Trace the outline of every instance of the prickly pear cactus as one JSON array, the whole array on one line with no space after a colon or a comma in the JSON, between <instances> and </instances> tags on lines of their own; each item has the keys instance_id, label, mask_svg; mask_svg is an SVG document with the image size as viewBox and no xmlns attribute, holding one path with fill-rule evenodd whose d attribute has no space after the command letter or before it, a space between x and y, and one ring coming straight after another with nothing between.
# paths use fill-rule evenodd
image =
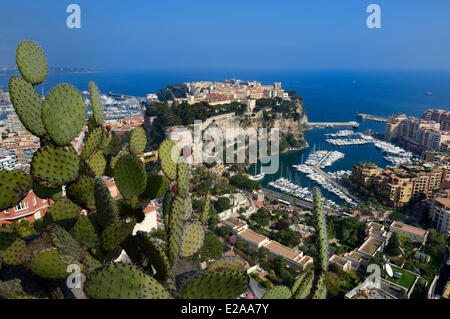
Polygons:
<instances>
[{"instance_id":1,"label":"prickly pear cactus","mask_svg":"<svg viewBox=\"0 0 450 319\"><path fill-rule=\"evenodd\" d=\"M12 76L9 81L9 89L11 101L19 118L27 130L28 130L33 134L39 137L43 136L46 132L45 128L40 115L43 105L43 101L39 94L33 86L33 85L21 78L16 76Z\"/></svg>"},{"instance_id":2,"label":"prickly pear cactus","mask_svg":"<svg viewBox=\"0 0 450 319\"><path fill-rule=\"evenodd\" d=\"M0 209L3 210L10 207L15 205L26 197L32 186L32 181L31 177L23 172L19 171L0 171Z\"/></svg>"},{"instance_id":3,"label":"prickly pear cactus","mask_svg":"<svg viewBox=\"0 0 450 319\"><path fill-rule=\"evenodd\" d=\"M248 278L243 272L225 271L214 271L194 278L185 286L182 292L182 297L185 299L234 299L247 290L248 284Z\"/></svg>"},{"instance_id":4,"label":"prickly pear cactus","mask_svg":"<svg viewBox=\"0 0 450 319\"><path fill-rule=\"evenodd\" d=\"M166 139L161 144L159 147L158 152L161 162L161 166L163 171L167 178L172 181L176 179L177 175L177 166L172 157L173 153L180 153L176 146L174 142Z\"/></svg>"},{"instance_id":5,"label":"prickly pear cactus","mask_svg":"<svg viewBox=\"0 0 450 319\"><path fill-rule=\"evenodd\" d=\"M130 198L133 196L138 196L144 191L146 184L147 180L145 170L140 160L134 156L130 154L125 154L119 158L114 168L114 177L118 188L122 196L126 198Z\"/></svg>"},{"instance_id":6,"label":"prickly pear cactus","mask_svg":"<svg viewBox=\"0 0 450 319\"><path fill-rule=\"evenodd\" d=\"M61 84L50 91L46 97L42 109L42 120L46 130L50 137L57 145L64 146L69 145L72 140L78 136L85 122L86 116L86 106L82 96L74 87L68 84Z\"/></svg>"},{"instance_id":7,"label":"prickly pear cactus","mask_svg":"<svg viewBox=\"0 0 450 319\"><path fill-rule=\"evenodd\" d=\"M43 82L46 78L48 71L48 66L46 57L44 53L37 43L33 41L29 40L23 40L18 46L16 53L16 60L18 68L24 79L33 85L39 84Z\"/></svg>"},{"instance_id":8,"label":"prickly pear cactus","mask_svg":"<svg viewBox=\"0 0 450 319\"><path fill-rule=\"evenodd\" d=\"M79 169L79 159L75 149L71 146L60 147L51 145L47 145L37 150L34 155L31 165L31 174L38 183L42 186L50 188L55 188L66 184L74 180L78 177Z\"/></svg>"},{"instance_id":9,"label":"prickly pear cactus","mask_svg":"<svg viewBox=\"0 0 450 319\"><path fill-rule=\"evenodd\" d=\"M138 156L146 148L146 132L140 127L133 130L128 144L122 146L122 139L104 126L103 107L99 89L92 81L88 86L93 114L88 120L88 134L80 155L70 143L78 137L86 119L86 104L79 91L69 84L56 85L43 100L34 86L44 81L47 74L47 61L41 49L33 41L23 41L16 51L18 67L23 77L12 76L9 83L12 102L20 120L29 131L40 139L41 147L34 153L29 174L21 171L0 171L0 210L8 209L19 204L32 189L42 200L48 200L51 205L44 218L33 224L33 235L24 238L11 226L0 227L0 279L4 268L15 267L26 273L30 278L50 291L70 275L70 265L77 264L87 279L81 283L83 291L89 298L135 298L146 299L193 298L235 298L247 289L249 279L244 270L247 263L240 259L224 258L211 265L208 270L191 272L192 276L186 276L182 286L177 286L176 275L185 262L202 247L205 234L205 225L209 212L210 198L208 194L200 219L193 214L191 197L189 191L190 165L179 161L181 152L172 140L164 140L158 150L163 175L147 176L144 166ZM151 200L163 198L163 219L165 236L139 232L133 236L136 224L145 220L143 209ZM20 282L0 282L0 298L25 298L42 297L41 292L37 294L25 293L17 286ZM114 199L104 181L113 178L120 194ZM314 283L320 291L314 295L323 296L323 280Z\"/></svg>"},{"instance_id":10,"label":"prickly pear cactus","mask_svg":"<svg viewBox=\"0 0 450 319\"><path fill-rule=\"evenodd\" d=\"M143 128L142 127L138 127L132 130L129 143L130 152L135 155L138 155L142 153L145 149L147 141L146 134Z\"/></svg>"}]
</instances>

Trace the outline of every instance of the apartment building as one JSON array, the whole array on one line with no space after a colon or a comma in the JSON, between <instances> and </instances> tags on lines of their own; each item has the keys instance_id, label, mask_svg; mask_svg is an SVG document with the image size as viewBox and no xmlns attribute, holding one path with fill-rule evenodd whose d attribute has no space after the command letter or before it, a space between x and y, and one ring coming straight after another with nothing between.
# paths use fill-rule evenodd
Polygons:
<instances>
[{"instance_id":1,"label":"apartment building","mask_svg":"<svg viewBox=\"0 0 450 319\"><path fill-rule=\"evenodd\" d=\"M352 179L365 188L374 187L377 191L377 195L381 197L389 205L403 205L408 203L413 199L418 199L424 196L427 198L431 197L433 192L441 187L441 185L447 178L447 166L428 163L423 163L408 165L402 165L399 167L389 167L383 170L375 164L360 163L352 167Z\"/></svg>"},{"instance_id":2,"label":"apartment building","mask_svg":"<svg viewBox=\"0 0 450 319\"><path fill-rule=\"evenodd\" d=\"M428 235L428 231L402 223L398 221L394 221L390 226L390 231L396 231L405 236L408 237L414 241L423 244L425 244Z\"/></svg>"},{"instance_id":3,"label":"apartment building","mask_svg":"<svg viewBox=\"0 0 450 319\"><path fill-rule=\"evenodd\" d=\"M446 189L435 196L432 203L431 208L431 213L432 219L437 231L448 236L450 235L450 189Z\"/></svg>"},{"instance_id":4,"label":"apartment building","mask_svg":"<svg viewBox=\"0 0 450 319\"><path fill-rule=\"evenodd\" d=\"M387 140L398 139L405 143L405 144L409 149L421 152L428 150L439 150L450 141L450 120L449 111L441 110L428 110L423 114L421 119L410 117L406 118L403 114L391 116L385 127L385 139Z\"/></svg>"}]
</instances>

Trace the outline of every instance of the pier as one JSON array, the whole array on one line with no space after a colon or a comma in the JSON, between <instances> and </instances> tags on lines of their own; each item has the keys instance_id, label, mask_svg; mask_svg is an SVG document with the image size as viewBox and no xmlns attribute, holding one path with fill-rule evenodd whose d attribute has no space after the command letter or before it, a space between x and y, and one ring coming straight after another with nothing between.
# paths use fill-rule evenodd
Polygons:
<instances>
[{"instance_id":1,"label":"pier","mask_svg":"<svg viewBox=\"0 0 450 319\"><path fill-rule=\"evenodd\" d=\"M360 201L359 199L351 194L351 192L342 185L338 183L327 173L320 168L318 167L313 167L312 169L318 174L319 174L323 177L331 184L335 187L337 188L347 196L357 203L361 202Z\"/></svg>"},{"instance_id":2,"label":"pier","mask_svg":"<svg viewBox=\"0 0 450 319\"><path fill-rule=\"evenodd\" d=\"M357 117L362 119L365 120L370 120L378 122L388 122L389 120L388 118L384 117L367 114L357 113Z\"/></svg>"},{"instance_id":3,"label":"pier","mask_svg":"<svg viewBox=\"0 0 450 319\"><path fill-rule=\"evenodd\" d=\"M321 128L327 128L342 127L346 127L359 128L359 123L355 121L349 121L347 122L308 122L308 125L312 127Z\"/></svg>"}]
</instances>

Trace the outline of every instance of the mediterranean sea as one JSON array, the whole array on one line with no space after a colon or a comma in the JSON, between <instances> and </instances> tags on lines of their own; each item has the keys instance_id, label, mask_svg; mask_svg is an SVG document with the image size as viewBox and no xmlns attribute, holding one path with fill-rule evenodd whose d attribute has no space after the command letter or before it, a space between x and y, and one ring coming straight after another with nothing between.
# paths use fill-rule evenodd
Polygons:
<instances>
[{"instance_id":1,"label":"mediterranean sea","mask_svg":"<svg viewBox=\"0 0 450 319\"><path fill-rule=\"evenodd\" d=\"M45 84L37 87L39 91L47 92L58 83L70 83L82 91L87 90L89 81L95 81L103 93L111 92L137 96L144 96L149 93L156 93L165 86L171 84L196 81L222 81L226 79L256 80L265 84L282 82L282 87L287 90L296 90L304 99L304 107L310 121L327 122L356 120L356 112L371 114L386 117L395 113L404 113L410 116L420 117L425 110L432 108L450 109L450 71L402 71L396 70L374 71L325 70L267 71L248 70L244 71L187 71L107 71L99 73L73 74L50 74ZM358 161L371 161L383 167L390 164L383 159L382 153L371 144L351 146L333 146L325 142L324 134L338 131L335 129L315 129L307 132L306 136L310 148L281 155L280 168L276 174L266 176L261 183L265 186L269 182L281 176L287 177L298 184L312 188L316 185L291 166L300 163L303 154L304 160L315 145L316 149L339 150L346 156L323 170L333 172L339 170L348 170ZM360 122L359 133L370 129L376 132L384 132L384 123L358 120ZM7 88L9 76L0 76L0 84ZM322 190L326 197L340 203L338 198L325 190ZM431 96L425 92L432 92Z\"/></svg>"}]
</instances>

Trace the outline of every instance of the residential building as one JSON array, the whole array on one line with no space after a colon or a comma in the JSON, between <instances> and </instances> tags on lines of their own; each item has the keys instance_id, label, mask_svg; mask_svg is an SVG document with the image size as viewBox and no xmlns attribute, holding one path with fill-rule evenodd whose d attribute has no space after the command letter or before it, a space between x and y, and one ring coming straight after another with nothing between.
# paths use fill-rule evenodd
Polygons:
<instances>
[{"instance_id":1,"label":"residential building","mask_svg":"<svg viewBox=\"0 0 450 319\"><path fill-rule=\"evenodd\" d=\"M15 221L19 222L20 220L25 219L31 223L38 219L43 218L53 201L39 198L33 191L30 191L26 197L17 205L15 207L0 211L0 224L11 223Z\"/></svg>"},{"instance_id":2,"label":"residential building","mask_svg":"<svg viewBox=\"0 0 450 319\"><path fill-rule=\"evenodd\" d=\"M330 262L340 269L346 271L352 270L352 265L351 261L350 261L345 258L341 256L335 255L333 255L329 260Z\"/></svg>"},{"instance_id":3,"label":"residential building","mask_svg":"<svg viewBox=\"0 0 450 319\"><path fill-rule=\"evenodd\" d=\"M426 240L428 235L428 231L412 226L403 223L398 221L394 221L390 226L390 230L393 231L397 231L403 235L407 237L408 237L414 241L419 243L424 244Z\"/></svg>"},{"instance_id":4,"label":"residential building","mask_svg":"<svg viewBox=\"0 0 450 319\"><path fill-rule=\"evenodd\" d=\"M432 219L437 231L448 236L450 235L450 189L446 189L435 196L432 203L431 208L431 215Z\"/></svg>"}]
</instances>

